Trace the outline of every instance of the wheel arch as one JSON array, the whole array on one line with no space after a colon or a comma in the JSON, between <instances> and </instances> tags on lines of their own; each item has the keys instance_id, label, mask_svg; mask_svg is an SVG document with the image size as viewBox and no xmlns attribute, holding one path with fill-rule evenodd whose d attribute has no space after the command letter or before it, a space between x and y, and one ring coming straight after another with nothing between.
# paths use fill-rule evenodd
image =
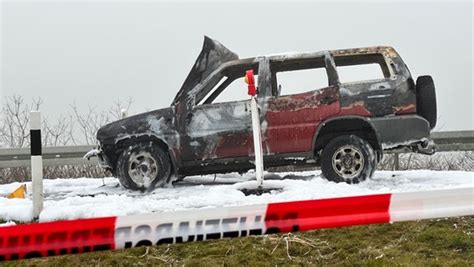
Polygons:
<instances>
[{"instance_id":1,"label":"wheel arch","mask_svg":"<svg viewBox=\"0 0 474 267\"><path fill-rule=\"evenodd\" d=\"M313 141L313 150L315 154L319 153L325 145L332 139L338 136L348 134L354 134L368 141L376 151L382 151L382 146L381 148L379 134L374 126L369 119L364 117L358 116L345 116L343 117L331 118L321 123L318 127L314 136Z\"/></svg>"},{"instance_id":2,"label":"wheel arch","mask_svg":"<svg viewBox=\"0 0 474 267\"><path fill-rule=\"evenodd\" d=\"M168 155L170 159L171 165L171 174L177 175L177 159L174 151L172 150L170 145L160 137L153 135L137 135L117 141L116 146L115 144L116 149L115 153L118 155L120 153L124 150L129 146L133 144L144 142L151 142L158 145Z\"/></svg>"}]
</instances>

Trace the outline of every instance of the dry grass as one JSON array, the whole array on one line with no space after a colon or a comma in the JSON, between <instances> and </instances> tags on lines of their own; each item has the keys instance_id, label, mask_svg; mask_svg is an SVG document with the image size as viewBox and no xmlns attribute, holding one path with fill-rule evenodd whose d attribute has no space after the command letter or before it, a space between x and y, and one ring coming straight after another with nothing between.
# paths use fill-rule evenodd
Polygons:
<instances>
[{"instance_id":1,"label":"dry grass","mask_svg":"<svg viewBox=\"0 0 474 267\"><path fill-rule=\"evenodd\" d=\"M301 233L262 236L188 243L137 248L112 252L100 252L77 255L72 255L12 262L5 264L9 266L283 266L319 266L323 265L356 266L471 266L474 261L474 217L456 218L353 227L323 230Z\"/></svg>"}]
</instances>

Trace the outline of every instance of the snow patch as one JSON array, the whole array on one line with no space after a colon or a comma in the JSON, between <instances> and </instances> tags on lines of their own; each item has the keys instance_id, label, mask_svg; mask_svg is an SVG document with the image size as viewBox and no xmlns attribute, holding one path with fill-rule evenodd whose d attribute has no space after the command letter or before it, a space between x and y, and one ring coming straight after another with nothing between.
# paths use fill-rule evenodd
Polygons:
<instances>
[{"instance_id":1,"label":"snow patch","mask_svg":"<svg viewBox=\"0 0 474 267\"><path fill-rule=\"evenodd\" d=\"M348 89L343 87L342 86L339 90L341 95L346 96L352 96L357 94Z\"/></svg>"},{"instance_id":2,"label":"snow patch","mask_svg":"<svg viewBox=\"0 0 474 267\"><path fill-rule=\"evenodd\" d=\"M39 221L48 221L106 216L115 216L183 210L269 203L276 202L339 197L396 192L404 192L454 188L474 188L474 172L417 170L419 171L377 171L372 179L353 185L331 182L321 178L321 171L288 172L273 174L265 174L264 187L283 189L258 196L254 195L246 196L238 189L252 187L255 182L255 174L251 172L241 175L235 173L187 177L182 181L175 184L170 188L158 188L151 192L145 193L127 190L119 185L118 179L112 178L99 179L95 178L60 179L44 179L44 209L40 216ZM0 185L0 220L5 221L27 222L32 220L32 210L31 193L24 199L7 199L5 196L20 185L20 183ZM31 183L26 183L28 192L31 192Z\"/></svg>"},{"instance_id":3,"label":"snow patch","mask_svg":"<svg viewBox=\"0 0 474 267\"><path fill-rule=\"evenodd\" d=\"M5 223L0 223L0 227L12 226L16 225L16 223L12 221L9 221Z\"/></svg>"},{"instance_id":4,"label":"snow patch","mask_svg":"<svg viewBox=\"0 0 474 267\"><path fill-rule=\"evenodd\" d=\"M93 157L97 156L100 152L101 151L97 149L93 149L91 150L84 155L83 158L88 160L92 157Z\"/></svg>"},{"instance_id":5,"label":"snow patch","mask_svg":"<svg viewBox=\"0 0 474 267\"><path fill-rule=\"evenodd\" d=\"M200 144L200 143L196 141L192 141L191 143L190 141L190 146L196 147L201 145Z\"/></svg>"},{"instance_id":6,"label":"snow patch","mask_svg":"<svg viewBox=\"0 0 474 267\"><path fill-rule=\"evenodd\" d=\"M219 105L208 108L198 108L194 110L192 118L188 128L188 133L192 138L202 137L206 137L217 134L222 131L226 131L247 126L250 127L250 112L249 101L244 102L239 102L229 103L225 105Z\"/></svg>"},{"instance_id":7,"label":"snow patch","mask_svg":"<svg viewBox=\"0 0 474 267\"><path fill-rule=\"evenodd\" d=\"M383 143L381 144L383 149L390 149L403 146L408 146L419 142L423 140L424 139L412 139L402 142L395 143L389 142Z\"/></svg>"},{"instance_id":8,"label":"snow patch","mask_svg":"<svg viewBox=\"0 0 474 267\"><path fill-rule=\"evenodd\" d=\"M390 96L390 94L385 94L381 95L373 95L366 97L371 99L374 98L382 98Z\"/></svg>"},{"instance_id":9,"label":"snow patch","mask_svg":"<svg viewBox=\"0 0 474 267\"><path fill-rule=\"evenodd\" d=\"M381 82L377 83L374 83L370 85L369 90L369 91L376 90L385 90L391 88L390 83L388 82Z\"/></svg>"},{"instance_id":10,"label":"snow patch","mask_svg":"<svg viewBox=\"0 0 474 267\"><path fill-rule=\"evenodd\" d=\"M164 134L164 130L167 128L164 116L159 119L157 119L153 116L148 116L147 119L146 119L150 126L150 130L157 134L162 136Z\"/></svg>"}]
</instances>

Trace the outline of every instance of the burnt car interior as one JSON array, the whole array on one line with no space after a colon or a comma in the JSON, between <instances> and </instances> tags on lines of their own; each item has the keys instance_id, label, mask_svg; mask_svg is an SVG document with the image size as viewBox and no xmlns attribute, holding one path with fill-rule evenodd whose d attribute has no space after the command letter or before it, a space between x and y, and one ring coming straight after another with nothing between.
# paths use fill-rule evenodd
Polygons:
<instances>
[{"instance_id":1,"label":"burnt car interior","mask_svg":"<svg viewBox=\"0 0 474 267\"><path fill-rule=\"evenodd\" d=\"M272 60L270 63L271 74L272 94L274 97L283 96L306 92L324 88L329 86L328 71L325 64L324 56L311 58L292 60ZM312 83L303 85L302 88L287 88L287 84L291 84L292 79L302 81L301 76L306 74L305 80L309 81Z\"/></svg>"},{"instance_id":2,"label":"burnt car interior","mask_svg":"<svg viewBox=\"0 0 474 267\"><path fill-rule=\"evenodd\" d=\"M199 105L209 104L218 102L216 100L225 90L236 89L238 88L228 88L232 83L238 79L243 78L246 70L252 69L256 73L258 73L258 62L254 62L250 63L246 63L230 66L225 68L217 75L215 79L206 84L203 90L206 94L199 103ZM245 93L245 89L243 85L241 90ZM226 101L232 101L231 99ZM223 100L219 102L224 102Z\"/></svg>"},{"instance_id":3,"label":"burnt car interior","mask_svg":"<svg viewBox=\"0 0 474 267\"><path fill-rule=\"evenodd\" d=\"M379 53L371 53L373 54L349 55L337 55L333 56L334 62L337 70L344 79L330 79L329 77L338 76L330 69L326 67L325 55L310 58L289 60L288 58L278 58L270 60L271 82L271 95L275 97L291 95L321 89L337 83L346 83L355 84L359 82L370 80L383 80L391 77L391 73L384 56ZM234 90L240 90L239 86L231 86L237 80L243 78L245 71L251 69L258 74L258 61L251 59L241 60L240 64L235 64L225 67L216 75L214 75L194 97L195 105L204 105L209 104L244 100L243 93L239 98ZM360 70L355 69L358 67L366 67L373 75L366 79L345 79L345 73L348 72L354 76L359 76ZM311 81L313 84L298 85L298 88L286 85L291 84L291 80L306 81ZM304 74L306 79L296 78L299 77L304 77ZM373 65L378 66L375 70ZM356 67L352 70L352 66ZM350 88L353 90L357 88Z\"/></svg>"}]
</instances>

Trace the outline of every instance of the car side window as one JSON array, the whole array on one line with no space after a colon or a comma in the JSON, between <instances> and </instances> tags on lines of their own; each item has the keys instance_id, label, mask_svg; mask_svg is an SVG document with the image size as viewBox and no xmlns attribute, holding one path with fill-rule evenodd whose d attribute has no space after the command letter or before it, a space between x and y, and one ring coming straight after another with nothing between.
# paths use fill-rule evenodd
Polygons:
<instances>
[{"instance_id":1,"label":"car side window","mask_svg":"<svg viewBox=\"0 0 474 267\"><path fill-rule=\"evenodd\" d=\"M214 103L218 103L231 102L236 101L247 100L251 97L247 94L247 86L244 80L244 76L232 80L234 81L232 81L229 85L225 87L223 91L211 102ZM255 79L257 80L259 75L255 75Z\"/></svg>"},{"instance_id":2,"label":"car side window","mask_svg":"<svg viewBox=\"0 0 474 267\"><path fill-rule=\"evenodd\" d=\"M366 55L362 55L338 56L334 57L335 62L340 82L343 84L346 83L355 83L363 81L372 80L378 80L388 78L390 77L390 72L384 58L383 54L368 54Z\"/></svg>"},{"instance_id":3,"label":"car side window","mask_svg":"<svg viewBox=\"0 0 474 267\"><path fill-rule=\"evenodd\" d=\"M324 58L318 58L277 62L271 62L272 78L272 92L274 96L281 96L297 94L320 89L325 88L329 86L327 71L325 67Z\"/></svg>"},{"instance_id":4,"label":"car side window","mask_svg":"<svg viewBox=\"0 0 474 267\"><path fill-rule=\"evenodd\" d=\"M244 81L245 70L253 68L255 73L258 70L253 66L243 66L238 66L238 68L231 68L224 70L222 74L222 78L218 81L201 101L199 105L207 104L211 104L231 102L240 101L249 99L247 92L247 85ZM255 79L258 80L258 75L255 75Z\"/></svg>"}]
</instances>

